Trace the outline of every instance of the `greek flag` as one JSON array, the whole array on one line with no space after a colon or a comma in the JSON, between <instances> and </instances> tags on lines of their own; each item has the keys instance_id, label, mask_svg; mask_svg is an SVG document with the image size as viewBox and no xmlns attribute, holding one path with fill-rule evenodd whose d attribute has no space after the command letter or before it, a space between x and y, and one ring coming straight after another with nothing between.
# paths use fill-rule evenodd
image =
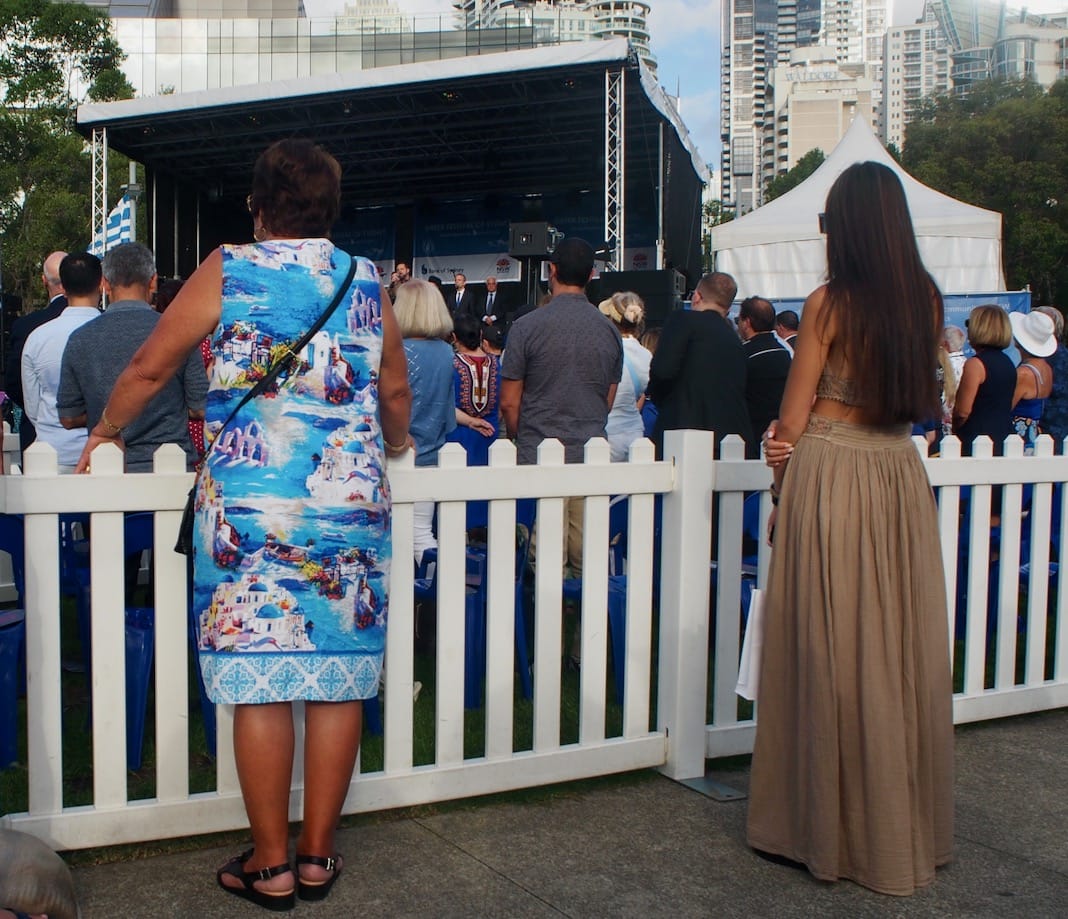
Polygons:
<instances>
[{"instance_id":1,"label":"greek flag","mask_svg":"<svg viewBox=\"0 0 1068 919\"><path fill-rule=\"evenodd\" d=\"M128 196L124 195L108 216L103 235L99 231L88 248L89 252L101 258L107 250L131 240L131 204Z\"/></svg>"}]
</instances>

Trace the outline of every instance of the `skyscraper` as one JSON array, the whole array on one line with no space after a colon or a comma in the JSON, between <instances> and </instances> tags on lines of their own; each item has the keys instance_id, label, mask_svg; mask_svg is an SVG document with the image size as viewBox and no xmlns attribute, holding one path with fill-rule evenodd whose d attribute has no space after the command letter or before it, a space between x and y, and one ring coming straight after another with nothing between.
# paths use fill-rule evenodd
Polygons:
<instances>
[{"instance_id":1,"label":"skyscraper","mask_svg":"<svg viewBox=\"0 0 1068 919\"><path fill-rule=\"evenodd\" d=\"M884 144L892 143L900 149L903 145L905 130L919 103L926 97L948 92L951 86L948 48L941 28L933 17L910 25L892 27L887 30L884 58L882 95L883 107L879 135Z\"/></svg>"},{"instance_id":2,"label":"skyscraper","mask_svg":"<svg viewBox=\"0 0 1068 919\"><path fill-rule=\"evenodd\" d=\"M650 48L650 39L647 22L650 10L650 3L640 0L514 0L454 0L453 5L459 27L469 29L488 29L519 20L528 23L536 29L540 26L550 29L564 41L627 37L641 59L655 71L656 62Z\"/></svg>"},{"instance_id":3,"label":"skyscraper","mask_svg":"<svg viewBox=\"0 0 1068 919\"><path fill-rule=\"evenodd\" d=\"M871 83L871 101L876 122L880 108L883 43L887 19L887 0L724 0L722 5L721 118L723 200L741 214L760 206L764 181L784 168L775 152L777 127L770 118L769 88L776 65L789 66L792 53L798 49L816 45L832 49L837 65L855 65L854 75Z\"/></svg>"}]
</instances>

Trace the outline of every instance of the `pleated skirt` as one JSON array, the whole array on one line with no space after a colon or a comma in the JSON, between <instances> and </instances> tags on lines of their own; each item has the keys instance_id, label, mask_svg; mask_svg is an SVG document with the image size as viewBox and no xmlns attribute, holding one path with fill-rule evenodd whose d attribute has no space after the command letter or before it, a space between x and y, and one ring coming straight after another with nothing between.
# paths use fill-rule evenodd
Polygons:
<instances>
[{"instance_id":1,"label":"pleated skirt","mask_svg":"<svg viewBox=\"0 0 1068 919\"><path fill-rule=\"evenodd\" d=\"M812 415L788 465L779 509L766 598L766 624L748 819L748 842L752 847L803 862L814 876L825 881L846 878L885 894L908 895L932 882L936 867L951 859L953 827L953 749L952 694L944 578L934 499L921 461L906 428L892 430L852 424Z\"/></svg>"}]
</instances>

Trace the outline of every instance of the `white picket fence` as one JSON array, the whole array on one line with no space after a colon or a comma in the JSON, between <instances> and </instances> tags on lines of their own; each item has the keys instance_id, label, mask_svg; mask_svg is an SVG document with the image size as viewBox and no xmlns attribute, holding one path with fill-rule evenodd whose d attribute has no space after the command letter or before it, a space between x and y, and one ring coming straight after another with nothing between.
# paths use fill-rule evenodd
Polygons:
<instances>
[{"instance_id":1,"label":"white picket fence","mask_svg":"<svg viewBox=\"0 0 1068 919\"><path fill-rule=\"evenodd\" d=\"M768 469L745 458L742 443L731 437L714 463L710 432L670 432L663 461L654 461L649 443L636 444L629 462L612 464L605 441L590 441L583 464L565 465L559 443L543 443L537 466L517 467L511 444L494 444L489 467L467 469L461 448L446 447L437 469L413 468L410 458L392 464L394 557L384 690L383 769L356 773L345 806L346 814L416 804L651 767L679 779L703 775L706 758L751 751L755 723L739 717L736 683L743 577L766 578L769 549L761 539L754 571L742 561L743 498L761 492L761 521L770 512ZM219 705L216 791L190 794L186 560L170 551L191 478L177 447L159 451L154 474L124 475L115 448L100 448L88 477L58 476L52 449L35 445L24 458L24 473L0 478L0 511L24 515L26 547L28 808L0 817L0 825L35 833L56 848L68 849L235 829L246 825L231 748L232 709ZM1054 484L1068 480L1068 457L1054 457L1048 438L1035 457L1022 458L1019 438L1009 438L1006 457L940 458L926 463L939 497L947 591L955 599L960 576L967 585L962 691L954 699L958 722L1068 705L1068 646L1063 593L1057 595L1056 624L1046 645L1051 561L1063 567L1065 547L1050 559L1051 515ZM93 804L75 807L64 803L58 514L91 513ZM123 513L155 511L155 734L156 797L128 800L125 737ZM415 609L411 558L413 501L438 500L439 555L433 763L418 766L413 758ZM465 501L489 499L484 754L464 756ZM514 646L515 500L537 498L537 556L534 575L533 726L531 748L514 752L516 679ZM578 740L561 742L562 557L565 497L585 498ZM629 494L625 688L620 736L606 736L606 712L614 699L608 679L609 498ZM997 628L988 687L987 585L991 559L989 524L991 485L1005 484L999 552L1006 575L996 582ZM972 485L970 551L962 573L957 570L960 489ZM1019 551L1025 527L1031 538L1025 609L1019 611ZM662 494L659 598L654 598L654 498ZM712 507L716 496L715 635L709 634ZM291 817L299 819L304 777L298 761L291 796ZM1021 524L1023 485L1034 488L1029 512ZM1023 649L1022 673L1017 674L1017 641Z\"/></svg>"}]
</instances>

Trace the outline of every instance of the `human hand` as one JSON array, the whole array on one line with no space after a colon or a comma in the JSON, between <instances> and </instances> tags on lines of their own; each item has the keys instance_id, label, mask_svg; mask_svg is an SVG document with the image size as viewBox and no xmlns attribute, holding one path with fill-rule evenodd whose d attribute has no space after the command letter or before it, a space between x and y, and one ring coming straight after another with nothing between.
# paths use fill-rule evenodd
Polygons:
<instances>
[{"instance_id":1,"label":"human hand","mask_svg":"<svg viewBox=\"0 0 1068 919\"><path fill-rule=\"evenodd\" d=\"M492 424L481 418L473 418L468 426L473 430L486 437L491 437L495 436L496 432Z\"/></svg>"},{"instance_id":2,"label":"human hand","mask_svg":"<svg viewBox=\"0 0 1068 919\"><path fill-rule=\"evenodd\" d=\"M120 435L110 436L100 433L95 428L89 432L86 444L75 468L75 474L89 473L91 456L96 447L104 443L113 443L125 454L125 443Z\"/></svg>"},{"instance_id":3,"label":"human hand","mask_svg":"<svg viewBox=\"0 0 1068 919\"><path fill-rule=\"evenodd\" d=\"M778 421L773 421L769 426L762 439L766 464L770 467L774 468L783 464L791 457L794 448L793 444L776 439Z\"/></svg>"}]
</instances>

